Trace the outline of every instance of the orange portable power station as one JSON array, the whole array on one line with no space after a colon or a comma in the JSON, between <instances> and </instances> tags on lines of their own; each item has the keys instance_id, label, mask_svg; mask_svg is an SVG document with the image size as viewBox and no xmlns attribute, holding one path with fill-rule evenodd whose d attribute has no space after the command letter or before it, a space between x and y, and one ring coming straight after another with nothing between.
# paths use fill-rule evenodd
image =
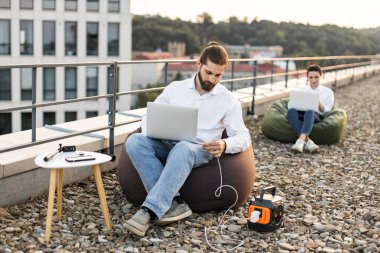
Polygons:
<instances>
[{"instance_id":1,"label":"orange portable power station","mask_svg":"<svg viewBox=\"0 0 380 253\"><path fill-rule=\"evenodd\" d=\"M262 232L269 232L274 230L282 226L284 218L284 202L282 197L276 195L276 186L269 186L262 190L259 197L254 197L254 200L251 200L248 211L248 227L251 229ZM271 191L271 194L266 194L264 193Z\"/></svg>"}]
</instances>

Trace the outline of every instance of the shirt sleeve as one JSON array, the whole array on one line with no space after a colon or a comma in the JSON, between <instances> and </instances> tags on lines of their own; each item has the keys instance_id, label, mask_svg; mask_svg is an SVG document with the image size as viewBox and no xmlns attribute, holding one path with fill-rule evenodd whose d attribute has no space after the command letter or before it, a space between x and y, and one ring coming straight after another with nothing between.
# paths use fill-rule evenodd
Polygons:
<instances>
[{"instance_id":1,"label":"shirt sleeve","mask_svg":"<svg viewBox=\"0 0 380 253\"><path fill-rule=\"evenodd\" d=\"M249 132L244 123L242 115L242 111L241 106L237 100L235 99L233 104L227 112L223 122L227 132L228 138L224 139L226 143L226 148L225 153L238 153L243 151L247 149L251 144L251 138Z\"/></svg>"},{"instance_id":2,"label":"shirt sleeve","mask_svg":"<svg viewBox=\"0 0 380 253\"><path fill-rule=\"evenodd\" d=\"M324 107L324 111L321 113L325 113L331 111L334 104L334 94L332 90L328 88L326 88L324 96L323 101L321 101Z\"/></svg>"}]
</instances>

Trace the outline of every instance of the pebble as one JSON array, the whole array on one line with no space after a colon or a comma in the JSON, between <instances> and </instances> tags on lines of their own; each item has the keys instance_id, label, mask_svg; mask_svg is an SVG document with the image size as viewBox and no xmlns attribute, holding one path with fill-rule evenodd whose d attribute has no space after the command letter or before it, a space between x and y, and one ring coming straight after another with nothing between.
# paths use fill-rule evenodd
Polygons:
<instances>
[{"instance_id":1,"label":"pebble","mask_svg":"<svg viewBox=\"0 0 380 253\"><path fill-rule=\"evenodd\" d=\"M241 226L233 224L232 224L228 226L228 230L232 232L237 232L241 231Z\"/></svg>"},{"instance_id":2,"label":"pebble","mask_svg":"<svg viewBox=\"0 0 380 253\"><path fill-rule=\"evenodd\" d=\"M334 145L320 145L320 150L312 155L307 153L297 154L291 152L291 144L274 141L267 138L262 134L260 125L262 117L250 117L246 122L251 134L256 158L257 177L249 199L259 195L262 188L272 185L277 187L276 194L285 198L284 225L274 232L262 233L247 228L247 219L248 203L227 213L225 219L230 221L224 228L223 233L210 231L210 227L217 226L225 210L196 213L182 221L163 227L153 225L142 239L126 231L122 224L138 210L138 206L133 204L126 199L120 187L115 169L102 174L104 186L113 226L112 231L105 228L98 196L93 177L64 187L63 194L70 197L63 202L63 215L61 223L56 218L56 209L53 218L52 235L49 244L44 241L47 203L47 194L36 197L22 204L0 209L0 252L57 252L61 253L78 252L128 252L132 253L159 252L177 253L204 252L214 252L207 243L205 238L204 227L208 228L208 240L214 246L223 250L237 246L241 240L245 243L233 252L289 252L293 253L322 252L338 253L361 252L365 253L380 252L380 219L378 190L380 186L380 126L378 122L380 115L378 76L367 79L357 84L339 88L335 91L336 105L347 111L348 119L344 140Z\"/></svg>"},{"instance_id":3,"label":"pebble","mask_svg":"<svg viewBox=\"0 0 380 253\"><path fill-rule=\"evenodd\" d=\"M292 251L297 249L293 246L287 243L279 243L281 242L277 243L278 246L283 249Z\"/></svg>"},{"instance_id":4,"label":"pebble","mask_svg":"<svg viewBox=\"0 0 380 253\"><path fill-rule=\"evenodd\" d=\"M5 231L5 232L9 233L13 233L15 230L15 228L13 227L8 227L4 229Z\"/></svg>"}]
</instances>

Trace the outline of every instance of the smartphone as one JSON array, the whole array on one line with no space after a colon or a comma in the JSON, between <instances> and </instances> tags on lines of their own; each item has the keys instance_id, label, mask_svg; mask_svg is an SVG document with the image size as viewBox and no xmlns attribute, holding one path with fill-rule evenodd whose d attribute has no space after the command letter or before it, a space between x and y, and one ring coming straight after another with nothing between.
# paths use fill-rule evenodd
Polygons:
<instances>
[{"instance_id":1,"label":"smartphone","mask_svg":"<svg viewBox=\"0 0 380 253\"><path fill-rule=\"evenodd\" d=\"M67 157L64 159L68 162L77 162L82 161L95 160L95 157L91 155L84 155L80 156Z\"/></svg>"}]
</instances>

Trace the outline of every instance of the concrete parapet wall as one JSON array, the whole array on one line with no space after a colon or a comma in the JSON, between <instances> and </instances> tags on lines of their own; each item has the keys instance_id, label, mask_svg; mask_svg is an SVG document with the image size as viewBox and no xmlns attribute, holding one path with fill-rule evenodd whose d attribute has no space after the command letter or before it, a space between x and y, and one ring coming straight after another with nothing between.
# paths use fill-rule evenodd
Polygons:
<instances>
[{"instance_id":1,"label":"concrete parapet wall","mask_svg":"<svg viewBox=\"0 0 380 253\"><path fill-rule=\"evenodd\" d=\"M98 151L107 150L109 141L109 130L105 130L94 133L99 137L89 136L81 136L73 137L40 145L0 154L0 207L4 207L20 203L28 199L39 195L47 191L50 173L48 169L37 168L34 162L35 157L41 153L56 150L59 143L66 145L76 145L78 150ZM291 89L305 85L306 79L293 80L289 80L287 87L282 83L260 85L256 88L255 103L255 114L260 116L264 114L268 105L273 101L280 98L287 97ZM326 74L322 82L326 86L336 88L351 84L357 81L380 73L380 65L370 69L365 68L356 70L353 75L344 75ZM103 171L115 168L121 147L127 135L138 127L140 123L136 122L115 128L115 149L116 161L107 163L101 166ZM100 116L94 118L59 124L59 127L75 131L83 131L87 129L98 127L107 126L108 116ZM29 130L0 136L0 148L19 145L30 139L31 131ZM244 117L248 117L250 111L251 113L253 87L236 90L234 94L241 103ZM74 170L64 170L64 185L81 180L92 175L90 168L82 168ZM117 113L116 124L122 123L133 122L145 112L145 108L125 112ZM50 138L64 135L64 133L53 129L43 128L37 128L37 140L45 138Z\"/></svg>"}]
</instances>

